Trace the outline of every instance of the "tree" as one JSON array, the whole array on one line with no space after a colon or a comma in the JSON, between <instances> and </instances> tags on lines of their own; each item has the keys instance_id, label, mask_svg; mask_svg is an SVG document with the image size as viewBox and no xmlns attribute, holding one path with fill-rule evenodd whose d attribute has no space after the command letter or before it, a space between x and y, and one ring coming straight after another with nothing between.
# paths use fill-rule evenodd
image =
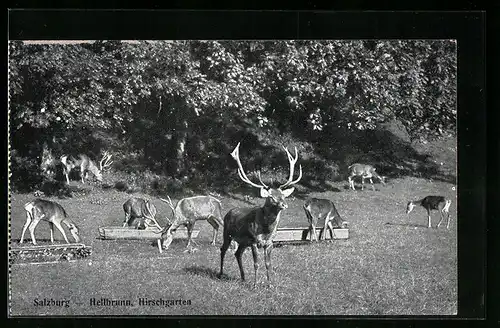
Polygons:
<instances>
[{"instance_id":1,"label":"tree","mask_svg":"<svg viewBox=\"0 0 500 328\"><path fill-rule=\"evenodd\" d=\"M99 131L110 134L115 139L127 136L120 144L141 152L146 165L160 168L170 175L182 176L205 165L207 157L226 151L215 143L231 143L231 132L244 130L257 135L265 131L293 132L302 139L311 140L333 130L360 130L373 129L383 122L394 119L401 121L412 137L454 132L456 111L456 43L451 40L371 40L291 41L144 41L136 42L104 41L82 44L29 44L18 42L9 42L9 88L12 135L12 147L22 155L33 158L41 153L41 141L45 141L52 147L59 145L62 151L88 151L95 154L100 152ZM215 131L206 127L218 127Z\"/></svg>"}]
</instances>

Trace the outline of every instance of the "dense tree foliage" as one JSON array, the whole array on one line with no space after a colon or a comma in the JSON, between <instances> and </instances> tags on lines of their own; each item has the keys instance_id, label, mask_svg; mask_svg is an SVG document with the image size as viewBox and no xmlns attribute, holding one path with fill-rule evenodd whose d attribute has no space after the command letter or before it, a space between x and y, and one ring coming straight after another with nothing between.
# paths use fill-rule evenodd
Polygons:
<instances>
[{"instance_id":1,"label":"dense tree foliage","mask_svg":"<svg viewBox=\"0 0 500 328\"><path fill-rule=\"evenodd\" d=\"M409 41L336 41L149 41L133 42L105 41L75 44L28 44L14 41L9 44L9 77L11 140L13 150L24 157L41 153L41 142L49 142L52 147L67 152L84 150L97 155L103 147L127 148L128 154L135 153L152 168L174 175L184 174L198 165L207 165L210 170L210 159L219 156L216 151L225 138L230 140L238 130L292 132L306 140L313 134L329 133L333 130L371 130L383 122L398 119L412 137L453 133L456 125L456 43L452 41L413 40Z\"/></svg>"}]
</instances>

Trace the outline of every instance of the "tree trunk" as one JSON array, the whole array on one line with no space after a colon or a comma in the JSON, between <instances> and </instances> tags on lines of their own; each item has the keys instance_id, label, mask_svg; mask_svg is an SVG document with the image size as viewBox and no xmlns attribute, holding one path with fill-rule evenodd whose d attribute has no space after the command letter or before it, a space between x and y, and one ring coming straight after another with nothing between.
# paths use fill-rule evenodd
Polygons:
<instances>
[{"instance_id":1,"label":"tree trunk","mask_svg":"<svg viewBox=\"0 0 500 328\"><path fill-rule=\"evenodd\" d=\"M180 127L176 130L175 147L175 175L179 177L185 173L185 169L186 165L185 161L186 157L186 147L188 127L188 123L185 119L181 121Z\"/></svg>"}]
</instances>

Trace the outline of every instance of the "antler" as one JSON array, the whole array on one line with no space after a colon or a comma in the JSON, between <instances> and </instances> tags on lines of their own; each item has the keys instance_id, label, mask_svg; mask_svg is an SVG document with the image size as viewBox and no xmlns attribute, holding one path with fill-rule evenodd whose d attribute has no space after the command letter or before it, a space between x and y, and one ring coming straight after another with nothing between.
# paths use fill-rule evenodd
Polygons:
<instances>
[{"instance_id":1,"label":"antler","mask_svg":"<svg viewBox=\"0 0 500 328\"><path fill-rule=\"evenodd\" d=\"M261 177L261 172L259 171L258 170L257 174L260 182L264 187L269 188L262 180Z\"/></svg>"},{"instance_id":2,"label":"antler","mask_svg":"<svg viewBox=\"0 0 500 328\"><path fill-rule=\"evenodd\" d=\"M160 197L160 201L161 200L169 205L169 206L172 210L175 216L175 208L172 202L170 197L167 195L168 200L164 199ZM167 217L166 219L170 225L172 223Z\"/></svg>"},{"instance_id":3,"label":"antler","mask_svg":"<svg viewBox=\"0 0 500 328\"><path fill-rule=\"evenodd\" d=\"M237 161L238 167L238 174L240 178L241 179L246 183L258 188L268 188L261 180L260 175L260 171L258 174L261 185L251 182L245 173L239 158L239 150L240 142L239 142L236 147L231 154L232 157Z\"/></svg>"},{"instance_id":4,"label":"antler","mask_svg":"<svg viewBox=\"0 0 500 328\"><path fill-rule=\"evenodd\" d=\"M148 200L146 203L146 208L148 212L148 214L145 213L145 217L148 219L143 222L149 227L156 227L160 230L164 230L163 229L159 224L155 218L154 215L151 210L151 205ZM155 224L153 225L149 224L148 220L152 221Z\"/></svg>"},{"instance_id":5,"label":"antler","mask_svg":"<svg viewBox=\"0 0 500 328\"><path fill-rule=\"evenodd\" d=\"M110 160L112 156L108 151L105 151L101 160L100 161L100 169L101 171L106 168L110 166L114 162Z\"/></svg>"},{"instance_id":6,"label":"antler","mask_svg":"<svg viewBox=\"0 0 500 328\"><path fill-rule=\"evenodd\" d=\"M283 146L287 154L290 166L290 172L288 181L284 184L279 187L279 189L298 183L302 177L302 168L300 164L299 166L299 177L295 180L293 180L294 170L295 165L298 159L298 154L296 146L295 149L295 158L293 157L285 146Z\"/></svg>"}]
</instances>

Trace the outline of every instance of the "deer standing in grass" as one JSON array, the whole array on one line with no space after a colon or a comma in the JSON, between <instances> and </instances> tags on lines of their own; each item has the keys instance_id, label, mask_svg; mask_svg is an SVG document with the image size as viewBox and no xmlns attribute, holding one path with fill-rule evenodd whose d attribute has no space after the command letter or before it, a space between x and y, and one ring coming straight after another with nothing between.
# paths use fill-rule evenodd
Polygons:
<instances>
[{"instance_id":1,"label":"deer standing in grass","mask_svg":"<svg viewBox=\"0 0 500 328\"><path fill-rule=\"evenodd\" d=\"M239 158L239 148L240 142L230 155L237 161L238 167L238 174L241 180L250 185L260 189L260 196L267 199L262 207L240 208L233 208L224 216L223 240L223 244L221 248L221 257L219 278L223 276L223 268L225 253L233 240L239 244L235 254L242 280L245 280L245 276L242 263L242 255L247 248L251 247L254 265L254 287L256 287L259 264L257 248L263 248L267 275L268 284L271 285L271 277L270 275L272 271L271 252L273 245L273 238L276 232L280 219L280 215L282 210L288 207L284 199L294 192L294 187L289 187L299 182L302 177L302 169L301 165L298 178L293 180L294 172L294 168L298 158L297 150L295 147L295 158L290 154L287 148L283 147L287 154L290 166L289 178L287 182L276 189L271 188L263 183L259 172L258 176L260 184L250 181L245 173ZM291 188L283 189L287 187Z\"/></svg>"},{"instance_id":2,"label":"deer standing in grass","mask_svg":"<svg viewBox=\"0 0 500 328\"><path fill-rule=\"evenodd\" d=\"M102 182L102 173L106 168L110 167L113 162L111 159L112 155L105 151L102 158L99 163L99 166L96 165L94 161L90 159L87 155L81 154L76 157L65 155L61 156L61 160L60 160L63 165L63 172L66 178L67 185L69 182L69 175L71 171L75 168L80 167L80 172L81 182L84 183L84 178L87 179L88 177L88 172L91 172L96 178L99 182Z\"/></svg>"},{"instance_id":3,"label":"deer standing in grass","mask_svg":"<svg viewBox=\"0 0 500 328\"><path fill-rule=\"evenodd\" d=\"M147 227L154 226L161 230L162 229L155 218L157 211L156 207L151 201L136 197L131 197L123 204L123 208L125 213L125 219L122 227L132 226L138 229L144 229ZM151 222L155 224L153 226Z\"/></svg>"},{"instance_id":4,"label":"deer standing in grass","mask_svg":"<svg viewBox=\"0 0 500 328\"><path fill-rule=\"evenodd\" d=\"M173 210L173 219L168 221L167 225L161 232L161 236L158 240L158 247L161 254L163 248L168 249L173 239L173 235L178 227L182 225L186 226L188 234L188 240L185 252L186 251L194 251L197 249L191 249L192 233L196 221L205 220L214 228L213 236L211 244L214 245L217 237L219 227L223 226L222 215L222 211L220 201L214 197L210 196L197 196L180 199L175 207L168 195L167 199L159 198L164 202Z\"/></svg>"},{"instance_id":5,"label":"deer standing in grass","mask_svg":"<svg viewBox=\"0 0 500 328\"><path fill-rule=\"evenodd\" d=\"M50 226L50 230L51 242L54 242L53 234L54 232L54 225L60 231L67 244L69 242L61 223L66 224L76 243L80 242L79 232L78 228L71 219L69 219L66 212L62 206L57 203L51 201L39 199L35 199L34 201L29 202L24 205L26 212L26 222L23 228L20 244L24 242L24 236L26 231L29 227L31 237L33 245L37 245L34 233L36 227L41 220L48 222Z\"/></svg>"},{"instance_id":6,"label":"deer standing in grass","mask_svg":"<svg viewBox=\"0 0 500 328\"><path fill-rule=\"evenodd\" d=\"M318 237L316 231L316 227L319 221L320 220L324 220L324 227L323 232L321 236L321 240L325 240L328 228L333 239L334 234L332 221L336 222L334 227L347 228L348 222L343 220L332 201L326 199L310 198L305 202L303 207L305 211L309 223L310 231L310 241L314 240L318 242Z\"/></svg>"},{"instance_id":7,"label":"deer standing in grass","mask_svg":"<svg viewBox=\"0 0 500 328\"><path fill-rule=\"evenodd\" d=\"M353 178L357 176L361 176L362 186L361 190L365 189L364 188L364 183L365 179L369 179L373 190L375 190L372 179L373 177L379 179L382 184L385 184L386 177L378 175L374 166L365 164L356 163L348 166L349 174L348 178L349 186L354 190L355 190Z\"/></svg>"},{"instance_id":8,"label":"deer standing in grass","mask_svg":"<svg viewBox=\"0 0 500 328\"><path fill-rule=\"evenodd\" d=\"M58 161L51 151L47 145L46 141L43 145L42 151L40 168L42 173L47 176L51 176L55 174Z\"/></svg>"},{"instance_id":9,"label":"deer standing in grass","mask_svg":"<svg viewBox=\"0 0 500 328\"><path fill-rule=\"evenodd\" d=\"M428 228L431 228L431 210L438 210L440 214L441 218L437 226L438 229L444 218L444 214L447 213L447 229L449 229L450 220L450 216L449 209L452 201L442 196L427 196L420 200L408 202L407 207L407 214L409 219L409 213L413 210L415 206L419 205L425 208L427 212L428 220Z\"/></svg>"}]
</instances>

